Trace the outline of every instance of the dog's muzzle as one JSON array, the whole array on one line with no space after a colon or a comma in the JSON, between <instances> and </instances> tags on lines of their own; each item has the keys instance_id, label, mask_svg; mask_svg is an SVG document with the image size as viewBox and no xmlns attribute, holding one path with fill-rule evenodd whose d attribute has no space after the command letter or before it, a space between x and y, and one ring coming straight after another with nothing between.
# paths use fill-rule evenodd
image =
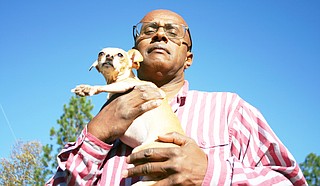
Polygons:
<instances>
[{"instance_id":1,"label":"dog's muzzle","mask_svg":"<svg viewBox=\"0 0 320 186\"><path fill-rule=\"evenodd\" d=\"M113 61L111 60L106 59L106 61L102 63L102 66L106 66L106 67L110 66L113 67Z\"/></svg>"}]
</instances>

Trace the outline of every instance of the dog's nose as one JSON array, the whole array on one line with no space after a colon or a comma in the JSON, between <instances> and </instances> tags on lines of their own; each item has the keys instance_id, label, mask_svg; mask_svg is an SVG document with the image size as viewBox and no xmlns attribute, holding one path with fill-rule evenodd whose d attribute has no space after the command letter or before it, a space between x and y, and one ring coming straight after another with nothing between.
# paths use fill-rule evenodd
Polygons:
<instances>
[{"instance_id":1,"label":"dog's nose","mask_svg":"<svg viewBox=\"0 0 320 186\"><path fill-rule=\"evenodd\" d=\"M107 54L106 56L106 60L108 60L112 61L114 58L112 55Z\"/></svg>"}]
</instances>

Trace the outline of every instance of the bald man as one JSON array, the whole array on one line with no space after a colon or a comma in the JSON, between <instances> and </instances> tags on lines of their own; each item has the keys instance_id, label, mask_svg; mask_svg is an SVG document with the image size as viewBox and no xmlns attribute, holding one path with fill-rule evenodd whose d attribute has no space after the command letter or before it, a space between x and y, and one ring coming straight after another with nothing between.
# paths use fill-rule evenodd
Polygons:
<instances>
[{"instance_id":1,"label":"bald man","mask_svg":"<svg viewBox=\"0 0 320 186\"><path fill-rule=\"evenodd\" d=\"M58 155L58 169L56 174L48 181L48 185L66 184L71 185L131 185L140 181L143 176L155 176L160 179L156 185L228 185L232 184L257 185L302 185L306 183L298 165L290 153L273 132L259 111L239 97L237 94L225 92L205 92L188 89L188 83L183 73L192 65L193 55L191 51L192 43L189 27L184 19L176 13L168 10L154 10L145 15L139 23L134 26L134 32L135 48L139 50L143 56L144 60L137 72L139 79L153 82L158 88L146 86L138 86L128 93L114 98L106 104L98 114L88 123L75 143L70 143ZM157 101L162 98L159 89L165 91L173 111L177 116L186 135L171 133L159 137L159 141L178 145L177 147L148 149L133 153L130 147L120 141L119 137L123 135L135 118L157 106ZM128 164L135 164L134 168Z\"/></svg>"}]
</instances>

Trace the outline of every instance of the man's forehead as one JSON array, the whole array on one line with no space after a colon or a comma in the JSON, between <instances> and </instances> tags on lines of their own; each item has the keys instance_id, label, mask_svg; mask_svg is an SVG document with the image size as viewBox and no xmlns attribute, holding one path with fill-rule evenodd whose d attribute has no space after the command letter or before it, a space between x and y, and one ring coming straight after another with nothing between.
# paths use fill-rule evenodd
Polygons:
<instances>
[{"instance_id":1,"label":"man's forehead","mask_svg":"<svg viewBox=\"0 0 320 186\"><path fill-rule=\"evenodd\" d=\"M187 25L185 21L184 21L182 17L181 17L177 14L170 12L165 11L163 12L159 11L155 12L157 11L147 14L141 21L142 22L153 22L170 23L175 23Z\"/></svg>"}]
</instances>

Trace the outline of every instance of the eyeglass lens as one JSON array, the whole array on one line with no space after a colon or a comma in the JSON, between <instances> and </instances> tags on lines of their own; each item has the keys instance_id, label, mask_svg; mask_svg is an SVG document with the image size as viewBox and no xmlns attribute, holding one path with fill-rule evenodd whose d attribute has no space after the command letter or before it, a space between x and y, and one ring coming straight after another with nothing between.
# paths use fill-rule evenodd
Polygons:
<instances>
[{"instance_id":1,"label":"eyeglass lens","mask_svg":"<svg viewBox=\"0 0 320 186\"><path fill-rule=\"evenodd\" d=\"M183 38L185 34L185 28L183 25L168 23L163 26L159 26L156 22L153 22L149 23L139 23L136 27L137 35L143 36L141 35L150 36L156 33L160 27L163 27L164 31L169 38Z\"/></svg>"}]
</instances>

